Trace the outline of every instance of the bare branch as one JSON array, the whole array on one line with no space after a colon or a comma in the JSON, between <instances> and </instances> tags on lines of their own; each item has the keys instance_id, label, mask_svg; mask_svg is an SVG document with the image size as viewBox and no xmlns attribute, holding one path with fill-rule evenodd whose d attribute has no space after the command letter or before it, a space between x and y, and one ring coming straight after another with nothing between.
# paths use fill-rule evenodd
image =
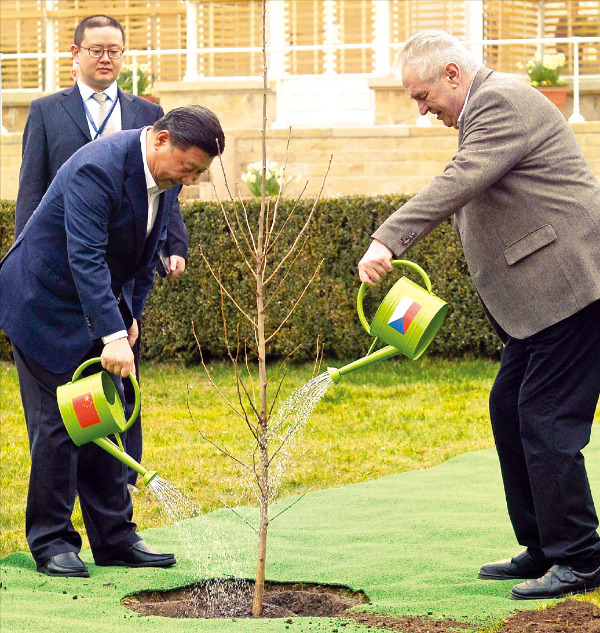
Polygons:
<instances>
[{"instance_id":1,"label":"bare branch","mask_svg":"<svg viewBox=\"0 0 600 633\"><path fill-rule=\"evenodd\" d=\"M233 508L220 499L216 500L228 509L245 523L257 534L258 534L258 530L242 516Z\"/></svg>"},{"instance_id":2,"label":"bare branch","mask_svg":"<svg viewBox=\"0 0 600 633\"><path fill-rule=\"evenodd\" d=\"M269 298L265 304L265 310L274 299L283 285L285 281L293 269L294 265L300 256L303 252L309 237L307 237L301 247L297 251L295 257L291 261L288 266L285 273L278 283L276 287L271 293Z\"/></svg>"},{"instance_id":3,"label":"bare branch","mask_svg":"<svg viewBox=\"0 0 600 633\"><path fill-rule=\"evenodd\" d=\"M319 352L320 337L320 333L317 337L316 348L316 352L315 363L313 367L313 371L312 376L314 377L319 375L322 362L324 354L324 344L322 344Z\"/></svg>"},{"instance_id":4,"label":"bare branch","mask_svg":"<svg viewBox=\"0 0 600 633\"><path fill-rule=\"evenodd\" d=\"M291 316L296 309L303 297L306 293L308 289L316 277L319 271L325 260L323 258L315 270L311 278L304 288L294 304L288 313L285 317L281 322L275 331L266 339L266 343L269 343L277 334L281 330L283 326Z\"/></svg>"},{"instance_id":5,"label":"bare branch","mask_svg":"<svg viewBox=\"0 0 600 633\"><path fill-rule=\"evenodd\" d=\"M313 216L323 191L326 179L331 167L333 156L331 154L327 170L322 183L320 191L302 228L288 251L282 258L274 270L264 282L265 284L269 283L278 272L296 247L297 244L307 229Z\"/></svg>"},{"instance_id":6,"label":"bare branch","mask_svg":"<svg viewBox=\"0 0 600 633\"><path fill-rule=\"evenodd\" d=\"M303 493L301 496L292 503L286 507L286 508L270 519L271 523L285 512L288 510L301 500L307 493Z\"/></svg>"},{"instance_id":7,"label":"bare branch","mask_svg":"<svg viewBox=\"0 0 600 633\"><path fill-rule=\"evenodd\" d=\"M196 334L195 328L195 324L192 320L192 327L193 335L196 341L199 351L201 362L208 379L210 383L213 388L219 395L227 405L234 413L240 417L244 417L244 415L238 410L235 407L230 401L227 396L223 393L219 387L214 381L211 374L210 370L206 364L203 357L201 345Z\"/></svg>"},{"instance_id":8,"label":"bare branch","mask_svg":"<svg viewBox=\"0 0 600 633\"><path fill-rule=\"evenodd\" d=\"M284 164L282 170L281 182L275 203L271 225L266 234L265 245L266 252L270 251L269 244L274 231L277 217L277 213L285 182L285 176L289 154L289 148L290 144L292 127L290 126L289 128L285 154Z\"/></svg>"},{"instance_id":9,"label":"bare branch","mask_svg":"<svg viewBox=\"0 0 600 633\"><path fill-rule=\"evenodd\" d=\"M251 263L249 262L245 252L242 247L230 219L229 214L225 208L225 206L216 193L216 187L209 172L209 177L211 181L226 224L231 238L239 253L243 261L252 274L254 274L254 270ZM246 235L240 225L240 230L249 250L252 252L253 257L255 257ZM232 198L232 204L237 219L237 212L234 200Z\"/></svg>"},{"instance_id":10,"label":"bare branch","mask_svg":"<svg viewBox=\"0 0 600 633\"><path fill-rule=\"evenodd\" d=\"M268 251L271 251L276 243L279 239L283 233L288 223L295 213L304 194L308 185L308 180L299 195L296 199L292 208L279 229L274 239L270 241Z\"/></svg>"},{"instance_id":11,"label":"bare branch","mask_svg":"<svg viewBox=\"0 0 600 633\"><path fill-rule=\"evenodd\" d=\"M230 191L227 179L226 173L222 159L222 154L219 141L220 140L216 139L217 145L219 151L218 155L226 189L228 193L230 200L234 199ZM216 199L221 203L221 201L216 189L216 186L212 177L210 170L208 170L208 175L214 191Z\"/></svg>"},{"instance_id":12,"label":"bare branch","mask_svg":"<svg viewBox=\"0 0 600 633\"><path fill-rule=\"evenodd\" d=\"M248 243L249 248L253 254L254 259L256 260L258 256L256 243L254 237L249 220L246 207L243 201L242 195L238 184L238 195L241 206L244 213L245 222L247 229L249 235L252 242L252 246ZM236 217L238 225L240 229L244 235L247 241L246 233L243 228L242 224L236 209Z\"/></svg>"},{"instance_id":13,"label":"bare branch","mask_svg":"<svg viewBox=\"0 0 600 633\"><path fill-rule=\"evenodd\" d=\"M251 324L255 328L257 327L256 323L252 317L242 308L223 284L219 277L215 273L209 261L205 255L202 249L200 251L201 255L209 270L214 279L215 279L224 293L239 311Z\"/></svg>"},{"instance_id":14,"label":"bare branch","mask_svg":"<svg viewBox=\"0 0 600 633\"><path fill-rule=\"evenodd\" d=\"M222 453L237 463L244 469L252 472L251 468L246 464L234 455L227 449L222 447L205 435L196 422L192 413L189 398L189 385L188 385L186 401L186 405L192 422L201 438Z\"/></svg>"}]
</instances>

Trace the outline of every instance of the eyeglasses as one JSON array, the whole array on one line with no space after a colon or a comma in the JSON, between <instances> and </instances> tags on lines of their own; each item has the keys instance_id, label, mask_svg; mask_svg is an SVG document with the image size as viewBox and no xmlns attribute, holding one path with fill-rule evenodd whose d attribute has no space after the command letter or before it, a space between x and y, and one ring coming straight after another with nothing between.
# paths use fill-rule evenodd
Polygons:
<instances>
[{"instance_id":1,"label":"eyeglasses","mask_svg":"<svg viewBox=\"0 0 600 633\"><path fill-rule=\"evenodd\" d=\"M80 46L78 47L87 50L90 56L96 58L101 58L106 51L111 59L117 59L123 57L124 50L119 48L104 49L101 47L88 47Z\"/></svg>"}]
</instances>

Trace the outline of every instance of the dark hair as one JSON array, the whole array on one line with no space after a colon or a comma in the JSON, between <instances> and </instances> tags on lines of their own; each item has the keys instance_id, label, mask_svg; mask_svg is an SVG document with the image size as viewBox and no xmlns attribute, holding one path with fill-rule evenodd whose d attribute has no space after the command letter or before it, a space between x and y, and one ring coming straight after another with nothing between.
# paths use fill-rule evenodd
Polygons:
<instances>
[{"instance_id":1,"label":"dark hair","mask_svg":"<svg viewBox=\"0 0 600 633\"><path fill-rule=\"evenodd\" d=\"M217 116L208 108L198 105L190 105L173 109L153 124L153 129L156 133L164 129L169 132L172 144L179 149L184 150L188 149L192 146L198 147L213 158L224 151L225 143L225 136Z\"/></svg>"},{"instance_id":2,"label":"dark hair","mask_svg":"<svg viewBox=\"0 0 600 633\"><path fill-rule=\"evenodd\" d=\"M120 30L123 38L123 43L125 43L125 35L123 27L118 20L106 15L100 14L86 17L78 24L74 32L74 44L79 47L80 47L84 37L86 29L106 27L112 27Z\"/></svg>"}]
</instances>

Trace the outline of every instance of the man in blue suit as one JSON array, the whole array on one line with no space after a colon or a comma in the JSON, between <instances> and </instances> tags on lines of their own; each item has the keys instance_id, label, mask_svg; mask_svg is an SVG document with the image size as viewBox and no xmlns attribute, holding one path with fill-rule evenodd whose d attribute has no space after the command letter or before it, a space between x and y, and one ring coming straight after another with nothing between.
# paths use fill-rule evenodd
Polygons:
<instances>
[{"instance_id":1,"label":"man in blue suit","mask_svg":"<svg viewBox=\"0 0 600 633\"><path fill-rule=\"evenodd\" d=\"M174 555L154 553L136 534L132 516L132 502L126 486L126 467L92 443L78 447L69 438L57 407L56 388L70 380L75 369L86 359L101 355L102 366L114 375L115 384L122 396L122 379L135 369L132 347L137 337L137 328L165 239L170 210L183 184L192 184L225 146L224 136L216 115L199 105L174 109L150 127L116 133L82 147L61 167L41 202L0 264L0 325L12 342L27 425L32 462L26 516L26 535L39 572L54 576L89 576L87 568L78 555L82 542L70 519L77 491L93 556L97 565L168 566L175 562Z\"/></svg>"},{"instance_id":2,"label":"man in blue suit","mask_svg":"<svg viewBox=\"0 0 600 633\"><path fill-rule=\"evenodd\" d=\"M40 202L59 169L74 152L95 138L114 131L140 128L146 125L151 125L165 114L159 105L124 92L117 85L117 78L121 70L125 38L123 27L116 19L105 15L94 15L84 18L75 29L71 50L78 77L74 86L55 94L32 101L23 136L23 150L19 189L16 203L15 238L21 232L27 221ZM169 218L167 238L164 250L169 277L173 278L184 272L187 255L188 234L180 212L179 203L175 198ZM142 460L142 437L141 416L125 435L127 452L138 461ZM99 120L101 106L94 97L106 93L109 115L104 121ZM131 408L134 397L131 386L128 381L125 385L126 398ZM134 350L138 376L140 338L138 337ZM128 478L131 485L135 485L137 473L130 469Z\"/></svg>"}]
</instances>

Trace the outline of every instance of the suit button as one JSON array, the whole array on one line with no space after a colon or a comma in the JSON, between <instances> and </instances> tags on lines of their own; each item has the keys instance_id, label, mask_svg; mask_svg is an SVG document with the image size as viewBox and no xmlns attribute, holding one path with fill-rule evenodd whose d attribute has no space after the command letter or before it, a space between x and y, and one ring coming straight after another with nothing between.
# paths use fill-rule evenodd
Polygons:
<instances>
[{"instance_id":1,"label":"suit button","mask_svg":"<svg viewBox=\"0 0 600 633\"><path fill-rule=\"evenodd\" d=\"M92 332L94 329L94 328L91 317L89 315L85 315L85 316L86 323L88 327Z\"/></svg>"}]
</instances>

